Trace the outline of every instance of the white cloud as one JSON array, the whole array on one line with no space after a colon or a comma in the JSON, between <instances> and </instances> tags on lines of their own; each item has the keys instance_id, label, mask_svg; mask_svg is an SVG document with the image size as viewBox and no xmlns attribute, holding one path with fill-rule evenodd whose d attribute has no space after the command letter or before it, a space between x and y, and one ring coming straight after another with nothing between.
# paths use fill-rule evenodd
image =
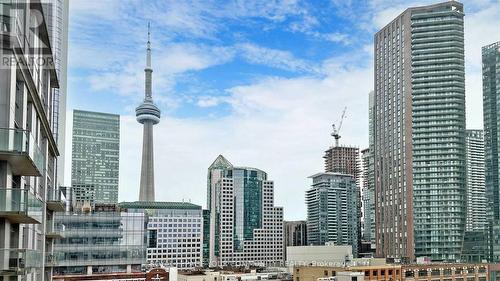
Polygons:
<instances>
[{"instance_id":1,"label":"white cloud","mask_svg":"<svg viewBox=\"0 0 500 281\"><path fill-rule=\"evenodd\" d=\"M204 97L200 97L196 103L198 107L213 107L219 105L222 101L223 103L224 99L220 97L210 96L202 96Z\"/></svg>"},{"instance_id":2,"label":"white cloud","mask_svg":"<svg viewBox=\"0 0 500 281\"><path fill-rule=\"evenodd\" d=\"M172 95L178 76L182 76L191 71L197 71L227 62L233 58L235 52L232 48L207 46L184 43L175 43L162 46L153 46L152 54L153 58L153 94L155 99L159 104L167 106L171 110L177 107L180 102L181 97L177 97ZM88 82L92 91L97 92L110 92L130 98L134 102L138 102L143 98L144 92L144 76L145 58L146 54L145 49L139 54L129 55L125 61L130 62L127 64L102 66L99 64L92 67L93 72L88 77ZM113 53L108 56L112 57Z\"/></svg>"},{"instance_id":3,"label":"white cloud","mask_svg":"<svg viewBox=\"0 0 500 281\"><path fill-rule=\"evenodd\" d=\"M290 52L274 49L264 47L253 44L248 43L244 43L236 46L238 50L240 55L249 62L255 64L260 64L269 66L290 71L307 72L317 72L317 70L313 63L294 57Z\"/></svg>"}]
</instances>

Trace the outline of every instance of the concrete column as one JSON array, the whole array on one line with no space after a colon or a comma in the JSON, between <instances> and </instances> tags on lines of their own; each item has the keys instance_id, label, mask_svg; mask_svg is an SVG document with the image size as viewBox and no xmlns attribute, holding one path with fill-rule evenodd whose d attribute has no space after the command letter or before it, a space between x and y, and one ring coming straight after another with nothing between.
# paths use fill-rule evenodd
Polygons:
<instances>
[{"instance_id":1,"label":"concrete column","mask_svg":"<svg viewBox=\"0 0 500 281\"><path fill-rule=\"evenodd\" d=\"M150 121L148 121L143 124L143 141L142 162L141 171L140 192L139 201L154 201L154 166L153 143L153 123Z\"/></svg>"}]
</instances>

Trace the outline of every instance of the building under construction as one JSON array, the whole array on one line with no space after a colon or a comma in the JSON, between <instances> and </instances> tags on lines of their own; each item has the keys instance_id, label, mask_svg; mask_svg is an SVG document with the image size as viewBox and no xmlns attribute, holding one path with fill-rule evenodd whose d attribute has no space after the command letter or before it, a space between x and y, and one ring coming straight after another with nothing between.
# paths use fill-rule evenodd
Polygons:
<instances>
[{"instance_id":1,"label":"building under construction","mask_svg":"<svg viewBox=\"0 0 500 281\"><path fill-rule=\"evenodd\" d=\"M331 172L352 175L356 181L357 184L360 185L360 174L361 176L360 165L359 148L351 146L337 145L339 146L333 146L326 150L324 158L325 160L325 172Z\"/></svg>"},{"instance_id":2,"label":"building under construction","mask_svg":"<svg viewBox=\"0 0 500 281\"><path fill-rule=\"evenodd\" d=\"M339 145L339 140L341 137L340 133L347 108L345 107L340 118L339 122L333 123L331 136L333 136L335 140L335 144L327 150L325 152L325 156L323 157L325 160L325 172L331 172L344 174L353 176L358 186L360 186L361 168L359 148L350 146Z\"/></svg>"}]
</instances>

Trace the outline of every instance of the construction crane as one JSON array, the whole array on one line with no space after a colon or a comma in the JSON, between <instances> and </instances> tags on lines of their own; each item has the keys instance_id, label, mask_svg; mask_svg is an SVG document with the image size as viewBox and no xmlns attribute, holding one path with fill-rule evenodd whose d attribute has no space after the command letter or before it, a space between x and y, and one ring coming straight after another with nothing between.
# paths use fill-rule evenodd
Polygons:
<instances>
[{"instance_id":1,"label":"construction crane","mask_svg":"<svg viewBox=\"0 0 500 281\"><path fill-rule=\"evenodd\" d=\"M341 138L340 133L341 127L342 129L343 120L344 120L347 107L344 107L344 109L340 118L340 121L336 123L338 123L338 129L334 123L332 126L333 130L331 134L335 139L335 145L336 147L339 146L339 139Z\"/></svg>"}]
</instances>

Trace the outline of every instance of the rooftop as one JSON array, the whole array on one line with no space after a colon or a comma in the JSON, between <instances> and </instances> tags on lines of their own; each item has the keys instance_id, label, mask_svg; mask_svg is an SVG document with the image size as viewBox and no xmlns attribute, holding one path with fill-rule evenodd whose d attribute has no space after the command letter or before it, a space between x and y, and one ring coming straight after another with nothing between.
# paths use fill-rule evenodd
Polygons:
<instances>
[{"instance_id":1,"label":"rooftop","mask_svg":"<svg viewBox=\"0 0 500 281\"><path fill-rule=\"evenodd\" d=\"M201 206L195 204L184 202L157 202L136 201L132 202L124 202L118 203L119 208L132 209L186 209L201 210Z\"/></svg>"}]
</instances>

